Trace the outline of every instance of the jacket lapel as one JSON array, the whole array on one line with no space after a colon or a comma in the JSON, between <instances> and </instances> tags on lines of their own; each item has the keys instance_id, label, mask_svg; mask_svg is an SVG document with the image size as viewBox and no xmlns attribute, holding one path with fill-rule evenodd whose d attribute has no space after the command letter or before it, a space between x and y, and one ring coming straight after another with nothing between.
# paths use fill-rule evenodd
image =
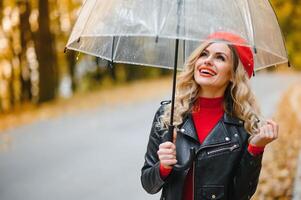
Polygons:
<instances>
[{"instance_id":1,"label":"jacket lapel","mask_svg":"<svg viewBox=\"0 0 301 200\"><path fill-rule=\"evenodd\" d=\"M208 135L204 141L201 145L202 146L207 146L224 143L230 143L231 141L232 135L226 125L227 124L238 126L243 126L243 121L233 116L232 116L225 112L223 116L216 125L211 131Z\"/></svg>"},{"instance_id":2,"label":"jacket lapel","mask_svg":"<svg viewBox=\"0 0 301 200\"><path fill-rule=\"evenodd\" d=\"M201 145L202 146L208 146L222 143L226 143L230 142L231 138L232 138L231 135L227 129L224 123L239 126L243 126L243 121L230 115L226 113L225 112L222 118L221 118L215 126L210 132L204 141ZM184 135L185 135L199 143L199 141L196 130L191 114L189 114L183 124L180 130L179 131Z\"/></svg>"},{"instance_id":3,"label":"jacket lapel","mask_svg":"<svg viewBox=\"0 0 301 200\"><path fill-rule=\"evenodd\" d=\"M230 124L238 126L243 126L244 124L243 120L238 119L238 118L226 113L224 113L223 119L224 123Z\"/></svg>"},{"instance_id":4,"label":"jacket lapel","mask_svg":"<svg viewBox=\"0 0 301 200\"><path fill-rule=\"evenodd\" d=\"M231 137L230 137L228 132L224 125L222 118L215 126L208 135L205 139L201 146L206 146L218 144L222 143L229 142Z\"/></svg>"},{"instance_id":5,"label":"jacket lapel","mask_svg":"<svg viewBox=\"0 0 301 200\"><path fill-rule=\"evenodd\" d=\"M199 143L199 141L196 130L191 114L188 114L188 115L182 126L179 131L184 135L185 135L194 140L198 143Z\"/></svg>"}]
</instances>

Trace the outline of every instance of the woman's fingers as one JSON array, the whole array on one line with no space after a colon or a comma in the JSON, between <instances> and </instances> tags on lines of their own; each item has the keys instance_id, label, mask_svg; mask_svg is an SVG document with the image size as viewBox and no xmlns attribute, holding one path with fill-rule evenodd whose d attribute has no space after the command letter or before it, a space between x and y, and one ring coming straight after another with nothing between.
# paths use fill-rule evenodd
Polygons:
<instances>
[{"instance_id":1,"label":"woman's fingers","mask_svg":"<svg viewBox=\"0 0 301 200\"><path fill-rule=\"evenodd\" d=\"M266 130L268 138L272 140L277 138L278 136L278 125L274 122L271 120L267 120L266 122L268 123L265 125L264 126Z\"/></svg>"},{"instance_id":2,"label":"woman's fingers","mask_svg":"<svg viewBox=\"0 0 301 200\"><path fill-rule=\"evenodd\" d=\"M175 145L171 142L165 142L159 145L159 150L157 152L160 162L163 166L171 166L176 164L177 163L176 156L176 150Z\"/></svg>"},{"instance_id":3,"label":"woman's fingers","mask_svg":"<svg viewBox=\"0 0 301 200\"><path fill-rule=\"evenodd\" d=\"M159 146L159 149L164 148L166 148L175 149L175 145L171 142L168 141L168 142L161 143Z\"/></svg>"},{"instance_id":4,"label":"woman's fingers","mask_svg":"<svg viewBox=\"0 0 301 200\"><path fill-rule=\"evenodd\" d=\"M250 139L250 143L256 146L264 146L278 138L278 131L279 129L278 124L271 120L266 120L266 124L265 124L259 128L259 133L257 133Z\"/></svg>"},{"instance_id":5,"label":"woman's fingers","mask_svg":"<svg viewBox=\"0 0 301 200\"><path fill-rule=\"evenodd\" d=\"M278 137L279 127L277 123L272 120L268 119L270 120L266 120L269 125L272 126L273 130L274 136L276 139Z\"/></svg>"},{"instance_id":6,"label":"woman's fingers","mask_svg":"<svg viewBox=\"0 0 301 200\"><path fill-rule=\"evenodd\" d=\"M163 166L171 166L176 164L177 162L177 160L175 159L171 159L173 160L168 160L160 161Z\"/></svg>"},{"instance_id":7,"label":"woman's fingers","mask_svg":"<svg viewBox=\"0 0 301 200\"><path fill-rule=\"evenodd\" d=\"M176 156L172 154L160 154L159 157L160 160L169 160L176 159Z\"/></svg>"},{"instance_id":8,"label":"woman's fingers","mask_svg":"<svg viewBox=\"0 0 301 200\"><path fill-rule=\"evenodd\" d=\"M159 149L158 152L159 155L170 155L168 154L172 155L176 155L176 152L172 149Z\"/></svg>"},{"instance_id":9,"label":"woman's fingers","mask_svg":"<svg viewBox=\"0 0 301 200\"><path fill-rule=\"evenodd\" d=\"M274 134L275 136L274 131L272 126L268 124L268 125L265 126L266 134L266 139L269 140L273 140L275 138Z\"/></svg>"},{"instance_id":10,"label":"woman's fingers","mask_svg":"<svg viewBox=\"0 0 301 200\"><path fill-rule=\"evenodd\" d=\"M267 138L269 139L273 139L274 137L274 133L273 128L270 124L266 124L268 125L265 125L265 129Z\"/></svg>"}]
</instances>

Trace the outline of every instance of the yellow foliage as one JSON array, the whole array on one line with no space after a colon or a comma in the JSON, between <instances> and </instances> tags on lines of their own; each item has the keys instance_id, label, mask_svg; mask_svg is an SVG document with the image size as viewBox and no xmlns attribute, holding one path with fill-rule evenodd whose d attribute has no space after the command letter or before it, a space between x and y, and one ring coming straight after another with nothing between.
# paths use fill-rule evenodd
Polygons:
<instances>
[{"instance_id":1,"label":"yellow foliage","mask_svg":"<svg viewBox=\"0 0 301 200\"><path fill-rule=\"evenodd\" d=\"M286 2L282 4L277 8L276 6L276 10L278 18L281 24L284 20L285 20L290 16L293 9L293 5L288 1L288 2Z\"/></svg>"},{"instance_id":2,"label":"yellow foliage","mask_svg":"<svg viewBox=\"0 0 301 200\"><path fill-rule=\"evenodd\" d=\"M301 70L301 14L301 3L300 1L292 0L272 0L272 4L278 17L281 28L285 38L288 53L291 64L297 69Z\"/></svg>"}]
</instances>

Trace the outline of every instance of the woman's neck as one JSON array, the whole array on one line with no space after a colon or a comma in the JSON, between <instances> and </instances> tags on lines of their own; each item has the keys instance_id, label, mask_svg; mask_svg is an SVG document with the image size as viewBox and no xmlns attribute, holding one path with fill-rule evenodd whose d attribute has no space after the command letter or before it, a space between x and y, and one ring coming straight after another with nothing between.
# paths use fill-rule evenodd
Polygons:
<instances>
[{"instance_id":1,"label":"woman's neck","mask_svg":"<svg viewBox=\"0 0 301 200\"><path fill-rule=\"evenodd\" d=\"M226 90L226 86L217 88L211 87L201 86L200 91L198 97L212 98L216 98L224 96L225 90Z\"/></svg>"},{"instance_id":2,"label":"woman's neck","mask_svg":"<svg viewBox=\"0 0 301 200\"><path fill-rule=\"evenodd\" d=\"M194 102L194 106L193 111L196 112L200 111L200 109L208 109L213 110L211 109L218 110L223 110L223 105L224 97L222 96L220 97L211 98L203 97L199 97L195 103Z\"/></svg>"}]
</instances>

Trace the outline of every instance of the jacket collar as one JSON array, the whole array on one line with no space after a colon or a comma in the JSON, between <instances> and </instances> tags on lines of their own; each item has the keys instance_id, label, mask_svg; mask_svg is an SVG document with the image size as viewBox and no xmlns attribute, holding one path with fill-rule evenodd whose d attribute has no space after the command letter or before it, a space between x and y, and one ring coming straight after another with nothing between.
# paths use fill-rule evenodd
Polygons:
<instances>
[{"instance_id":1,"label":"jacket collar","mask_svg":"<svg viewBox=\"0 0 301 200\"><path fill-rule=\"evenodd\" d=\"M225 124L229 124L237 126L243 126L243 121L235 117L228 114L229 113L224 113L223 117L220 120L217 124L211 131L206 138L202 144L201 143L202 146L228 142L231 140L231 135L227 129L225 125ZM180 130L181 133L189 137L198 142L200 142L199 141L196 130L191 114L189 114L184 121L184 122Z\"/></svg>"},{"instance_id":2,"label":"jacket collar","mask_svg":"<svg viewBox=\"0 0 301 200\"><path fill-rule=\"evenodd\" d=\"M244 121L239 119L240 118L234 117L234 116L227 113L224 113L223 118L224 123L230 124L238 126L242 126L244 125Z\"/></svg>"}]
</instances>

